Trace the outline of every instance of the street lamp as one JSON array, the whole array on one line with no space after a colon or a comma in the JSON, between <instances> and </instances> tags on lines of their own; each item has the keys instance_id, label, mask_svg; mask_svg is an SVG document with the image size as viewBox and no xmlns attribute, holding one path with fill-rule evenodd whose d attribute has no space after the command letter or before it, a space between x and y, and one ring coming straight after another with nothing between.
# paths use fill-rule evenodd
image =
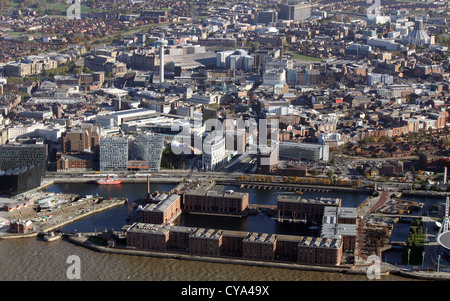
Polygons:
<instances>
[{"instance_id":1,"label":"street lamp","mask_svg":"<svg viewBox=\"0 0 450 301\"><path fill-rule=\"evenodd\" d=\"M422 270L424 267L424 263L425 255L425 251L423 251L422 256Z\"/></svg>"},{"instance_id":2,"label":"street lamp","mask_svg":"<svg viewBox=\"0 0 450 301\"><path fill-rule=\"evenodd\" d=\"M437 272L439 273L439 269L441 256L439 253L438 258Z\"/></svg>"},{"instance_id":3,"label":"street lamp","mask_svg":"<svg viewBox=\"0 0 450 301\"><path fill-rule=\"evenodd\" d=\"M407 264L409 267L410 257L411 249L408 249L408 260Z\"/></svg>"}]
</instances>

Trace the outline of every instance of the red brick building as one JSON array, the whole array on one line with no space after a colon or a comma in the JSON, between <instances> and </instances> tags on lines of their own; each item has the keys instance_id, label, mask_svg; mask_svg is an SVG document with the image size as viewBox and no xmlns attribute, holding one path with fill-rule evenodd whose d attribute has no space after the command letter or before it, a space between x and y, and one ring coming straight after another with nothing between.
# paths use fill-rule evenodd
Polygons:
<instances>
[{"instance_id":1,"label":"red brick building","mask_svg":"<svg viewBox=\"0 0 450 301\"><path fill-rule=\"evenodd\" d=\"M316 237L306 237L302 236L298 248L298 262L302 264L308 264L331 265L339 265L341 261L343 249L342 241L337 239L333 239Z\"/></svg>"},{"instance_id":2,"label":"red brick building","mask_svg":"<svg viewBox=\"0 0 450 301\"><path fill-rule=\"evenodd\" d=\"M11 221L10 224L9 231L13 233L27 233L28 231L32 226L32 222L29 220L25 221L17 220L15 221Z\"/></svg>"},{"instance_id":3,"label":"red brick building","mask_svg":"<svg viewBox=\"0 0 450 301\"><path fill-rule=\"evenodd\" d=\"M295 219L318 220L322 220L325 206L333 206L340 207L342 199L336 198L326 198L306 199L299 196L285 195L279 195L277 201L277 214L280 219Z\"/></svg>"},{"instance_id":4,"label":"red brick building","mask_svg":"<svg viewBox=\"0 0 450 301\"><path fill-rule=\"evenodd\" d=\"M189 236L189 252L192 254L199 255L220 256L222 251L222 242L223 234L222 236L223 230L198 228Z\"/></svg>"},{"instance_id":5,"label":"red brick building","mask_svg":"<svg viewBox=\"0 0 450 301\"><path fill-rule=\"evenodd\" d=\"M243 258L261 260L274 260L275 258L276 243L277 239L277 235L264 233L249 233L245 239L244 237L243 244Z\"/></svg>"},{"instance_id":6,"label":"red brick building","mask_svg":"<svg viewBox=\"0 0 450 301\"><path fill-rule=\"evenodd\" d=\"M275 258L278 260L288 261L295 262L298 260L298 246L301 240L301 236L285 235L277 235L276 248L276 253Z\"/></svg>"},{"instance_id":7,"label":"red brick building","mask_svg":"<svg viewBox=\"0 0 450 301\"><path fill-rule=\"evenodd\" d=\"M93 159L91 155L67 155L57 154L56 168L58 172L66 171L83 170L92 170L93 168Z\"/></svg>"},{"instance_id":8,"label":"red brick building","mask_svg":"<svg viewBox=\"0 0 450 301\"><path fill-rule=\"evenodd\" d=\"M176 194L172 194L170 195L166 195L159 203L155 204L147 204L142 210L142 223L160 224L164 225L172 222L181 212L181 196Z\"/></svg>"},{"instance_id":9,"label":"red brick building","mask_svg":"<svg viewBox=\"0 0 450 301\"><path fill-rule=\"evenodd\" d=\"M200 212L220 213L227 214L243 214L248 206L249 197L248 193L241 193L230 191L225 193L221 193L210 191L196 191L194 192L185 192L183 198L183 210L189 211Z\"/></svg>"},{"instance_id":10,"label":"red brick building","mask_svg":"<svg viewBox=\"0 0 450 301\"><path fill-rule=\"evenodd\" d=\"M197 228L138 223L125 227L127 247L141 250L158 251L173 251L183 253L189 253L193 255L212 256L227 256L255 260L278 261L297 262L303 264L340 265L343 249L343 241L339 239L268 234L264 233L252 233L237 231Z\"/></svg>"}]
</instances>

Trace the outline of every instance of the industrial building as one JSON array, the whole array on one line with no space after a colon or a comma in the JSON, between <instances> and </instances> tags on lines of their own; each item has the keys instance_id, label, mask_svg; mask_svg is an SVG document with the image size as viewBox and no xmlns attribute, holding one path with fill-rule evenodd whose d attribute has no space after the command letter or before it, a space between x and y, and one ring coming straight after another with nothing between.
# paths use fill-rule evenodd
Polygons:
<instances>
[{"instance_id":1,"label":"industrial building","mask_svg":"<svg viewBox=\"0 0 450 301\"><path fill-rule=\"evenodd\" d=\"M0 145L0 190L4 193L11 195L14 195L20 193L39 187L41 184L46 172L47 154L47 146L43 144L24 144L20 145Z\"/></svg>"},{"instance_id":2,"label":"industrial building","mask_svg":"<svg viewBox=\"0 0 450 301\"><path fill-rule=\"evenodd\" d=\"M189 191L184 193L183 198L183 210L196 212L230 214L242 214L247 210L249 198L249 193L242 193L231 191L229 191L222 193L211 191L205 191L202 190L198 191Z\"/></svg>"},{"instance_id":3,"label":"industrial building","mask_svg":"<svg viewBox=\"0 0 450 301\"><path fill-rule=\"evenodd\" d=\"M155 224L163 224L161 225L170 224L181 212L181 196L174 194L167 195L163 194L161 199L158 203L154 203L148 204L142 209L142 222L146 223Z\"/></svg>"},{"instance_id":4,"label":"industrial building","mask_svg":"<svg viewBox=\"0 0 450 301\"><path fill-rule=\"evenodd\" d=\"M251 260L292 262L302 264L337 265L341 263L343 248L342 240L326 238L286 235L279 235L275 234L214 229L184 227L142 223L136 223L132 225L127 225L122 228L126 236L127 248L149 251L175 251L179 253L188 253L193 255L210 256L216 257L221 256Z\"/></svg>"},{"instance_id":5,"label":"industrial building","mask_svg":"<svg viewBox=\"0 0 450 301\"><path fill-rule=\"evenodd\" d=\"M324 213L324 206L340 207L342 200L339 198L324 198L324 197L313 199L307 199L300 196L288 195L280 195L277 199L277 217L281 220L304 220L311 221L309 220L321 221L323 217Z\"/></svg>"}]
</instances>

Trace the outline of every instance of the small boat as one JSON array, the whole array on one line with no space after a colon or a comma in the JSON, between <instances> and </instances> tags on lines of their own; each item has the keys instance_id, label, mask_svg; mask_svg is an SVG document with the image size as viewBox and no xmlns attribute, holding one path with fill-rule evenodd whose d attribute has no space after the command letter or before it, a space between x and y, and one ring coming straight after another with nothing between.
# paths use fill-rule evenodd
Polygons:
<instances>
[{"instance_id":1,"label":"small boat","mask_svg":"<svg viewBox=\"0 0 450 301\"><path fill-rule=\"evenodd\" d=\"M61 233L49 232L44 235L44 240L47 242L55 241L61 238L62 238L62 234Z\"/></svg>"},{"instance_id":2,"label":"small boat","mask_svg":"<svg viewBox=\"0 0 450 301\"><path fill-rule=\"evenodd\" d=\"M107 179L101 179L96 181L97 184L103 185L107 185L120 184L122 183L122 179L111 179L108 174Z\"/></svg>"}]
</instances>

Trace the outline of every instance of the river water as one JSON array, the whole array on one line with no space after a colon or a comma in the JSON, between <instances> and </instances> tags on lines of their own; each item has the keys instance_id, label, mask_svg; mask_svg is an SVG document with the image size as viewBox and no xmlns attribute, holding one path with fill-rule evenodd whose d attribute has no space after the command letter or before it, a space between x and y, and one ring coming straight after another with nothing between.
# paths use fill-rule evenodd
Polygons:
<instances>
[{"instance_id":1,"label":"river water","mask_svg":"<svg viewBox=\"0 0 450 301\"><path fill-rule=\"evenodd\" d=\"M0 270L1 280L27 280L31 281L46 280L67 280L66 273L69 265L66 261L69 255L78 255L81 263L81 279L89 281L97 280L104 281L138 280L159 281L343 281L368 280L366 276L324 272L304 271L201 262L99 253L73 244L63 240L47 243L38 238L23 238L25 239L0 240ZM296 227L281 226L270 218L257 215L244 218L222 218L203 216L182 215L177 222L179 225L210 227L223 229L253 231L272 233L296 233L301 232L315 234L307 227ZM147 184L124 184L115 186L88 184L57 184L46 189L46 191L76 193L82 196L96 194L105 198L114 197L127 197L130 201L145 197ZM62 229L69 231L101 231L106 228L118 230L126 223L125 219L128 214L128 206L121 206L94 215L66 226ZM233 189L239 191L248 191L250 195L250 203L275 204L277 195L285 192L277 191L261 191L227 186L223 189ZM364 194L342 193L321 193L322 196L339 197L343 199L343 206L357 206L368 196ZM151 191L169 191L176 184L151 184ZM404 280L406 279L392 275L383 277L383 280ZM304 193L304 197L317 197L319 193Z\"/></svg>"}]
</instances>

